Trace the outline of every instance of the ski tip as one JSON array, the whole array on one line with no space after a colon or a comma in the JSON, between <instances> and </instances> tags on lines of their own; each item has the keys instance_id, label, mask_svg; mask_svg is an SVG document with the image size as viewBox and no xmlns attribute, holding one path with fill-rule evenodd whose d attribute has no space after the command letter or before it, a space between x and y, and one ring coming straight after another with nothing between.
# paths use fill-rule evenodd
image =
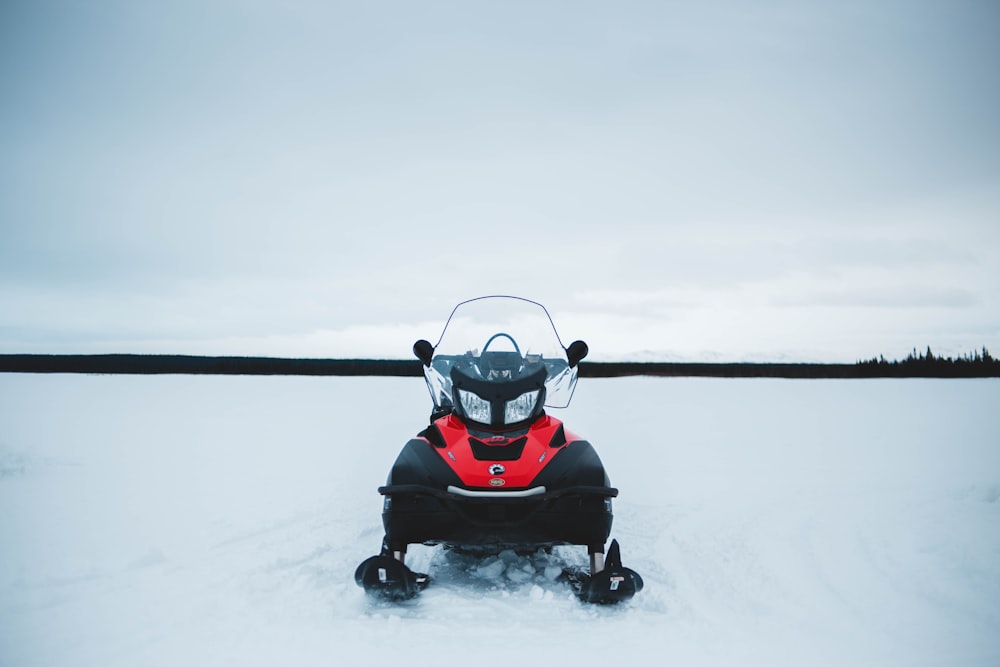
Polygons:
<instances>
[{"instance_id":1,"label":"ski tip","mask_svg":"<svg viewBox=\"0 0 1000 667\"><path fill-rule=\"evenodd\" d=\"M369 594L380 599L391 601L400 601L413 598L428 584L429 578L426 574L416 573L412 571L401 562L389 556L381 555L368 558L360 564L355 572L355 582Z\"/></svg>"},{"instance_id":2,"label":"ski tip","mask_svg":"<svg viewBox=\"0 0 1000 667\"><path fill-rule=\"evenodd\" d=\"M620 546L616 538L612 540L605 556L605 568L620 568L622 565L621 559Z\"/></svg>"}]
</instances>

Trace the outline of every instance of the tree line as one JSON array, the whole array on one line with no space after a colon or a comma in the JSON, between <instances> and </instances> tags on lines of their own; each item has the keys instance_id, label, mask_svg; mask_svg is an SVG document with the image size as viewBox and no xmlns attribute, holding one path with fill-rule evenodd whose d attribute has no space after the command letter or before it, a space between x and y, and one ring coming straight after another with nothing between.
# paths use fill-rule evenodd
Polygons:
<instances>
[{"instance_id":1,"label":"tree line","mask_svg":"<svg viewBox=\"0 0 1000 667\"><path fill-rule=\"evenodd\" d=\"M111 354L89 355L0 354L0 372L38 373L263 375L364 376L418 377L423 374L420 361L412 360L274 358L264 357ZM748 378L755 377L816 379L846 379L892 377L934 377L943 378L1000 377L1000 361L992 357L986 348L954 358L934 355L929 347L923 354L914 349L905 359L889 361L882 356L850 364L784 363L598 362L581 362L580 377L602 378L635 376Z\"/></svg>"},{"instance_id":2,"label":"tree line","mask_svg":"<svg viewBox=\"0 0 1000 667\"><path fill-rule=\"evenodd\" d=\"M997 377L1000 373L1000 360L994 359L986 347L957 357L935 355L929 345L924 352L918 353L915 347L903 360L887 360L881 355L877 358L858 361L856 366L889 376L896 376L918 374L931 377Z\"/></svg>"}]
</instances>

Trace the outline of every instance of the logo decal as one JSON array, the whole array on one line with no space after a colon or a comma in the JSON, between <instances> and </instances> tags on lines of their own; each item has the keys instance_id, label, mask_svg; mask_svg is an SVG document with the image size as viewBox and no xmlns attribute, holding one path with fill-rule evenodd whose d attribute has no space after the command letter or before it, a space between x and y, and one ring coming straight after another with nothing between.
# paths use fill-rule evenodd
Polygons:
<instances>
[{"instance_id":1,"label":"logo decal","mask_svg":"<svg viewBox=\"0 0 1000 667\"><path fill-rule=\"evenodd\" d=\"M504 480L500 478L493 478L489 480L489 484L492 486L497 487L505 485L505 480Z\"/></svg>"},{"instance_id":2,"label":"logo decal","mask_svg":"<svg viewBox=\"0 0 1000 667\"><path fill-rule=\"evenodd\" d=\"M496 476L497 475L501 475L506 472L506 468L501 464L494 464L489 467L489 474Z\"/></svg>"}]
</instances>

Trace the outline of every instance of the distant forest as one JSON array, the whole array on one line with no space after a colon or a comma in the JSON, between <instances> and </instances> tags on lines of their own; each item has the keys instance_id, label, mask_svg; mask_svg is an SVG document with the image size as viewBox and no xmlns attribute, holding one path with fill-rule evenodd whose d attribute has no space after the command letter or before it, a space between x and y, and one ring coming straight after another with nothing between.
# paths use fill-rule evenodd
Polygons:
<instances>
[{"instance_id":1,"label":"distant forest","mask_svg":"<svg viewBox=\"0 0 1000 667\"><path fill-rule=\"evenodd\" d=\"M33 373L267 375L336 376L379 376L418 377L423 373L418 360L330 359L308 359L261 357L109 354L105 355L74 355L0 354L0 372ZM680 377L765 377L815 379L828 378L871 378L890 377L965 378L1000 377L1000 361L992 357L986 348L957 358L935 356L929 348L919 355L915 348L905 359L889 361L882 356L849 364L790 363L698 363L676 362L581 362L579 376L597 378L637 376Z\"/></svg>"},{"instance_id":2,"label":"distant forest","mask_svg":"<svg viewBox=\"0 0 1000 667\"><path fill-rule=\"evenodd\" d=\"M915 347L903 361L888 361L882 356L864 361L857 361L858 366L872 371L878 376L906 376L909 372L919 376L936 377L997 377L1000 370L1000 360L994 359L986 348L954 358L945 356L935 356L928 345L925 353L918 353Z\"/></svg>"}]
</instances>

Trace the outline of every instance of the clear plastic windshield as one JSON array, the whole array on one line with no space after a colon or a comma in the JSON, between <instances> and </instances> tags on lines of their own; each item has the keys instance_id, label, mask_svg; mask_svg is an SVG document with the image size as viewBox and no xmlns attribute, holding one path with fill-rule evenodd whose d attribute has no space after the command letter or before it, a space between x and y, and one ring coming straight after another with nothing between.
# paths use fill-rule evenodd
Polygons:
<instances>
[{"instance_id":1,"label":"clear plastic windshield","mask_svg":"<svg viewBox=\"0 0 1000 667\"><path fill-rule=\"evenodd\" d=\"M484 352L503 352L526 367L544 363L547 374L545 381L545 407L566 408L572 397L577 378L577 368L569 366L568 357L547 311L541 304L517 297L501 296L488 296L462 302L455 307L435 347L430 366L424 366L425 379L436 408L453 406L451 370L455 365L472 358L482 358Z\"/></svg>"}]
</instances>

